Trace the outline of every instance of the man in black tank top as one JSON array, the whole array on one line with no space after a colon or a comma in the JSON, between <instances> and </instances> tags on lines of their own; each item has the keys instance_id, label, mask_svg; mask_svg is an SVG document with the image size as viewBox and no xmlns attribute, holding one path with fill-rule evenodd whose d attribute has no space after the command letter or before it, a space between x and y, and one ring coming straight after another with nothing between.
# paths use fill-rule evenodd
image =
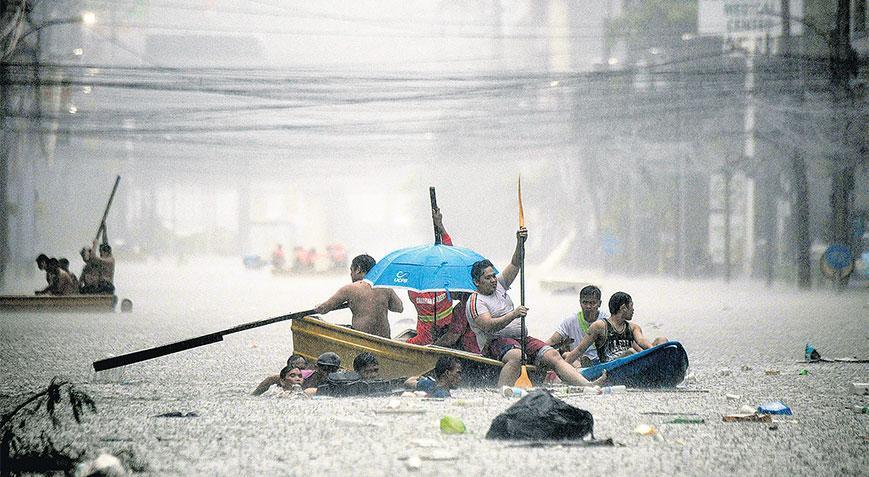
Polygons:
<instances>
[{"instance_id":1,"label":"man in black tank top","mask_svg":"<svg viewBox=\"0 0 869 477\"><path fill-rule=\"evenodd\" d=\"M565 360L571 362L581 356L590 345L594 343L601 363L626 356L638 351L662 344L668 341L666 337L658 337L652 343L644 336L642 330L638 325L631 323L634 311L632 298L626 292L615 292L608 303L611 316L605 320L598 320L590 326L588 332L576 348L565 356Z\"/></svg>"}]
</instances>

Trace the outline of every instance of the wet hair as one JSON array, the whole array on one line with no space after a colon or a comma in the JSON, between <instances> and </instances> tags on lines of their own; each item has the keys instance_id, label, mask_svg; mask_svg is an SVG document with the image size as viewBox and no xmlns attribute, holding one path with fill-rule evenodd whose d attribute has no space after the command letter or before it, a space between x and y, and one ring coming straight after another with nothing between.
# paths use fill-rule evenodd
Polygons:
<instances>
[{"instance_id":1,"label":"wet hair","mask_svg":"<svg viewBox=\"0 0 869 477\"><path fill-rule=\"evenodd\" d=\"M301 369L295 366L290 366L288 365L281 369L280 374L279 372L280 379L286 379L287 375L294 369Z\"/></svg>"},{"instance_id":2,"label":"wet hair","mask_svg":"<svg viewBox=\"0 0 869 477\"><path fill-rule=\"evenodd\" d=\"M340 369L341 362L340 358L336 353L332 352L325 352L318 357L317 363L317 367L321 369L323 372L328 373L334 372Z\"/></svg>"},{"instance_id":3,"label":"wet hair","mask_svg":"<svg viewBox=\"0 0 869 477\"><path fill-rule=\"evenodd\" d=\"M363 352L356 356L353 363L353 368L358 374L365 367L372 364L378 364L378 360L372 353L368 352Z\"/></svg>"},{"instance_id":4,"label":"wet hair","mask_svg":"<svg viewBox=\"0 0 869 477\"><path fill-rule=\"evenodd\" d=\"M579 295L581 299L587 297L592 297L600 301L602 296L601 291L597 286L592 285L588 285L582 288Z\"/></svg>"},{"instance_id":5,"label":"wet hair","mask_svg":"<svg viewBox=\"0 0 869 477\"><path fill-rule=\"evenodd\" d=\"M366 273L374 266L376 262L374 258L366 254L361 255L357 256L352 260L351 269L357 269L365 273Z\"/></svg>"},{"instance_id":6,"label":"wet hair","mask_svg":"<svg viewBox=\"0 0 869 477\"><path fill-rule=\"evenodd\" d=\"M293 353L287 360L287 366L293 366L294 362L301 359L305 364L303 366L307 366L307 359L300 355Z\"/></svg>"},{"instance_id":7,"label":"wet hair","mask_svg":"<svg viewBox=\"0 0 869 477\"><path fill-rule=\"evenodd\" d=\"M59 267L63 269L68 271L69 267L69 260L66 258L62 258L58 260Z\"/></svg>"},{"instance_id":8,"label":"wet hair","mask_svg":"<svg viewBox=\"0 0 869 477\"><path fill-rule=\"evenodd\" d=\"M42 263L46 263L49 261L49 257L48 256L44 254L41 254L37 256L36 261L37 264Z\"/></svg>"},{"instance_id":9,"label":"wet hair","mask_svg":"<svg viewBox=\"0 0 869 477\"><path fill-rule=\"evenodd\" d=\"M610 299L608 305L610 313L614 315L618 312L622 305L626 305L632 303L632 299L630 295L624 292L619 291L613 294Z\"/></svg>"},{"instance_id":10,"label":"wet hair","mask_svg":"<svg viewBox=\"0 0 869 477\"><path fill-rule=\"evenodd\" d=\"M488 259L484 259L478 261L473 264L471 270L471 274L472 280L476 283L482 275L484 270L489 267L494 267L492 263Z\"/></svg>"},{"instance_id":11,"label":"wet hair","mask_svg":"<svg viewBox=\"0 0 869 477\"><path fill-rule=\"evenodd\" d=\"M104 243L99 246L99 251L102 252L106 252L111 253L112 249L110 245L108 243Z\"/></svg>"},{"instance_id":12,"label":"wet hair","mask_svg":"<svg viewBox=\"0 0 869 477\"><path fill-rule=\"evenodd\" d=\"M452 369L456 366L460 365L460 361L456 358L451 356L441 356L436 363L434 371L435 379L439 379L448 371Z\"/></svg>"}]
</instances>

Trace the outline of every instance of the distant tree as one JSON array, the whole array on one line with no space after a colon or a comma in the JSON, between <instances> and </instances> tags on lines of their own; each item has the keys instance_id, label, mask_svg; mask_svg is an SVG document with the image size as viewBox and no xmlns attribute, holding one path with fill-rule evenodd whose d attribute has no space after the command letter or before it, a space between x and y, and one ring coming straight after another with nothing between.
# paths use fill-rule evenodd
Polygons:
<instances>
[{"instance_id":1,"label":"distant tree","mask_svg":"<svg viewBox=\"0 0 869 477\"><path fill-rule=\"evenodd\" d=\"M696 0L643 0L641 1L626 2L622 15L610 22L610 34L615 37L622 37L626 39L629 45L648 47L673 45L681 41L684 33L694 34L697 30L697 24L698 8Z\"/></svg>"}]
</instances>

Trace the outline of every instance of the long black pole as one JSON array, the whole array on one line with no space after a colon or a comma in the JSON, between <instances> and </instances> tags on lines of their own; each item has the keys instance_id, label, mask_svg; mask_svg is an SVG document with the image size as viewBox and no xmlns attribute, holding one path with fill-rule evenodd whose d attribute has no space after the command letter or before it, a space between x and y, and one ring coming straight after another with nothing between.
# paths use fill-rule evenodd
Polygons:
<instances>
[{"instance_id":1,"label":"long black pole","mask_svg":"<svg viewBox=\"0 0 869 477\"><path fill-rule=\"evenodd\" d=\"M105 226L105 222L108 214L121 178L120 175L117 175L107 204L103 215L98 228L95 240L99 240L100 233L101 233Z\"/></svg>"},{"instance_id":2,"label":"long black pole","mask_svg":"<svg viewBox=\"0 0 869 477\"><path fill-rule=\"evenodd\" d=\"M436 194L434 186L430 186L430 198L431 206L432 210L437 210ZM435 240L435 244L438 245L442 244L442 240L441 235L436 224L434 224L434 217L433 220L433 224Z\"/></svg>"},{"instance_id":3,"label":"long black pole","mask_svg":"<svg viewBox=\"0 0 869 477\"><path fill-rule=\"evenodd\" d=\"M220 331L173 343L134 352L93 362L94 371L101 371L135 363L218 342L226 335L283 321L296 319L314 314L316 310L312 309L248 323L240 325ZM334 309L341 309L349 306L346 302Z\"/></svg>"}]
</instances>

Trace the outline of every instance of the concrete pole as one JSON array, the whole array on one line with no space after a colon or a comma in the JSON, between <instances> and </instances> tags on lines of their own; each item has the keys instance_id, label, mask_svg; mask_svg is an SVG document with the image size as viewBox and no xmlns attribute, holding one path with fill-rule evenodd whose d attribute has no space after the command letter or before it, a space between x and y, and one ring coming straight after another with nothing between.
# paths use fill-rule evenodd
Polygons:
<instances>
[{"instance_id":1,"label":"concrete pole","mask_svg":"<svg viewBox=\"0 0 869 477\"><path fill-rule=\"evenodd\" d=\"M840 118L841 138L841 151L834 153L832 160L834 168L831 197L832 221L832 237L834 242L843 244L854 250L850 231L851 225L851 211L853 207L853 195L855 168L852 162L851 147L848 143L847 132L849 117ZM850 42L850 0L838 0L837 5L836 27L833 32L830 48L831 78L834 105L847 108L852 107L852 96L849 85L851 74L857 63L856 53L852 50ZM849 277L840 277L836 284L839 290L845 289Z\"/></svg>"},{"instance_id":2,"label":"concrete pole","mask_svg":"<svg viewBox=\"0 0 869 477\"><path fill-rule=\"evenodd\" d=\"M5 63L0 62L0 116L0 154L0 292L5 288L5 274L9 256L8 244L9 240L8 231L8 195L7 188L11 134L11 126L7 127L7 118L10 110L9 103L10 88L8 83L7 69Z\"/></svg>"}]
</instances>

